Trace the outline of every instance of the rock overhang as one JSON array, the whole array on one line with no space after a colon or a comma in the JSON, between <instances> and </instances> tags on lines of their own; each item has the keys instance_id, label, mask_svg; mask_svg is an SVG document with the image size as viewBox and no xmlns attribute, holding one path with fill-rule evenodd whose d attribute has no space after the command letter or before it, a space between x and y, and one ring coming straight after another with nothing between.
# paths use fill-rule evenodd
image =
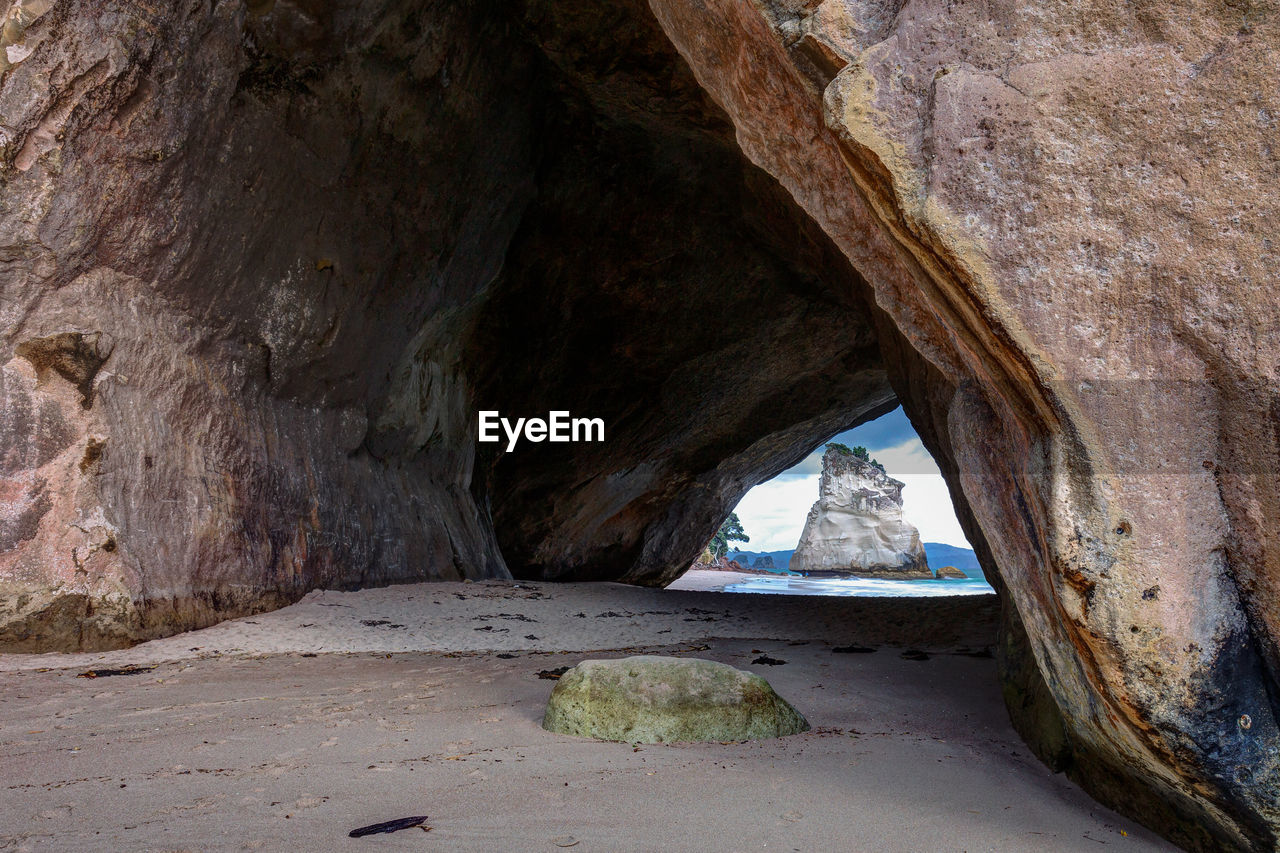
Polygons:
<instances>
[{"instance_id":1,"label":"rock overhang","mask_svg":"<svg viewBox=\"0 0 1280 853\"><path fill-rule=\"evenodd\" d=\"M285 2L204 12L155 9L174 39L165 45L138 9L116 22L149 34L105 63L64 40L78 25L61 9L40 24L46 46L6 73L5 96L47 78L50 85L8 116L15 140L59 120L61 143L19 168L11 185L8 303L23 307L8 327L7 411L46 411L65 385L77 389L84 409L8 429L10 476L28 485L11 506L23 529L4 558L10 575L57 579L58 596L80 595L73 622L119 591L115 645L275 605L320 584L339 587L438 577L521 575L660 583L674 576L737 496L832 432L893 405L861 277L778 183L739 153L728 117L705 95L643 4L433 4L398 2L308 10ZM565 406L609 422L609 448L530 448L502 455L476 444L475 412L487 405L525 414ZM24 647L105 642L58 624L41 640L40 617L52 602L28 597L8 615ZM105 341L91 371L49 367L61 341ZM56 460L26 451L57 436L65 437ZM92 549L94 566L51 569ZM93 542L75 518L105 518ZM749 406L724 390L751 387Z\"/></svg>"}]
</instances>

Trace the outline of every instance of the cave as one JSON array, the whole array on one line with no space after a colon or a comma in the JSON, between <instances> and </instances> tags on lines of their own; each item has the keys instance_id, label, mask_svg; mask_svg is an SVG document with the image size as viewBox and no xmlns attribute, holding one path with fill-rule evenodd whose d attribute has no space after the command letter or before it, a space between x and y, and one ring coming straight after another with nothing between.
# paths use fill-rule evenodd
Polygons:
<instances>
[{"instance_id":1,"label":"cave","mask_svg":"<svg viewBox=\"0 0 1280 853\"><path fill-rule=\"evenodd\" d=\"M682 573L744 492L797 462L831 435L902 406L946 478L961 523L1001 601L1000 680L1014 725L1044 762L1069 772L1096 797L1191 849L1270 849L1280 828L1273 530L1278 450L1274 386L1252 359L1278 311L1247 288L1267 278L1266 202L1228 234L1162 197L1150 209L1189 219L1212 262L1237 258L1221 304L1181 310L1208 271L1099 235L1156 233L1161 225L1099 201L1080 216L1064 187L1082 166L1044 152L1066 131L1035 125L1044 116L1137 114L1079 92L1107 92L1091 67L1060 76L1084 87L1061 91L1024 56L1016 86L994 71L1022 23L1018 9L995 10L996 31L958 11L881 3L477 2L257 0L203 5L50 3L17 3L0 64L0 335L0 644L15 652L111 649L286 605L314 589L355 589L410 581L503 578L664 585ZM604 420L605 442L504 445L476 441L478 410L532 417L559 410ZM1249 57L1267 38L1241 42L1185 94L1183 113L1219 103L1214 76L1266 65ZM1154 183L1097 165L1098 198L1154 199ZM1149 19L1138 28L1122 16L1085 26L1090 38L1180 39ZM956 41L945 58L919 47L929 27L984 34ZM1146 171L1171 173L1176 151L1143 152ZM1223 150L1217 160L1252 170L1254 154ZM1018 100L1035 86L1045 111ZM1129 281L1157 281L1130 299Z\"/></svg>"}]
</instances>

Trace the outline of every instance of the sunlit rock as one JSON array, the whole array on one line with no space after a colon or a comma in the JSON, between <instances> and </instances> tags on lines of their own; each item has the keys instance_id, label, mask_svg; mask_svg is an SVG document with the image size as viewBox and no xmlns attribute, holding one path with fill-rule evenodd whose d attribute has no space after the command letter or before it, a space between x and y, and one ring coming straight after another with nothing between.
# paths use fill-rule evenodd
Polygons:
<instances>
[{"instance_id":1,"label":"sunlit rock","mask_svg":"<svg viewBox=\"0 0 1280 853\"><path fill-rule=\"evenodd\" d=\"M882 467L835 444L828 446L823 456L818 499L809 511L799 543L791 559L790 570L801 574L903 579L932 579L918 530L903 517L902 490L905 484L888 476Z\"/></svg>"}]
</instances>

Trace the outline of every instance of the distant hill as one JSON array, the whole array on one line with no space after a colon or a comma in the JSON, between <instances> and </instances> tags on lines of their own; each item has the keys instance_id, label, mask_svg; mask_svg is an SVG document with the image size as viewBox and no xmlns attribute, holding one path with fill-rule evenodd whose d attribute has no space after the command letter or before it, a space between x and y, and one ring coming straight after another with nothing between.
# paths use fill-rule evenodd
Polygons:
<instances>
[{"instance_id":1,"label":"distant hill","mask_svg":"<svg viewBox=\"0 0 1280 853\"><path fill-rule=\"evenodd\" d=\"M755 560L760 557L767 556L772 557L774 564L773 571L780 573L785 572L795 549L766 552L732 551L727 555L730 560L735 560L747 567L751 567Z\"/></svg>"},{"instance_id":2,"label":"distant hill","mask_svg":"<svg viewBox=\"0 0 1280 853\"><path fill-rule=\"evenodd\" d=\"M924 546L929 566L933 569L949 565L962 570L972 578L979 579L983 577L976 555L971 549L958 547L941 543L925 542ZM750 567L759 556L771 556L774 562L774 571L781 572L786 571L795 549L764 552L740 551L730 551L728 557Z\"/></svg>"},{"instance_id":3,"label":"distant hill","mask_svg":"<svg viewBox=\"0 0 1280 853\"><path fill-rule=\"evenodd\" d=\"M936 569L940 567L950 565L962 570L972 578L979 578L983 577L980 565L973 550L940 543L925 543L924 546L930 567Z\"/></svg>"}]
</instances>

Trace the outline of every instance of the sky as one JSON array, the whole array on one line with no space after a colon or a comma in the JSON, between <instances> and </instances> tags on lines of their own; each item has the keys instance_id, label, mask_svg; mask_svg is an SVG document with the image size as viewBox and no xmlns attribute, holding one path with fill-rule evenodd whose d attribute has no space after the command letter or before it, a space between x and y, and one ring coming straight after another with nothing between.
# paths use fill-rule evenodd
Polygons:
<instances>
[{"instance_id":1,"label":"sky","mask_svg":"<svg viewBox=\"0 0 1280 853\"><path fill-rule=\"evenodd\" d=\"M900 406L891 413L829 439L851 446L866 446L870 455L884 465L888 474L904 483L903 498L905 519L919 529L922 541L970 547L956 519L947 488L935 463L923 446ZM794 549L798 543L808 511L818 497L823 445L816 451L800 463L748 492L735 509L750 540L748 544L732 543L743 549L757 552Z\"/></svg>"}]
</instances>

